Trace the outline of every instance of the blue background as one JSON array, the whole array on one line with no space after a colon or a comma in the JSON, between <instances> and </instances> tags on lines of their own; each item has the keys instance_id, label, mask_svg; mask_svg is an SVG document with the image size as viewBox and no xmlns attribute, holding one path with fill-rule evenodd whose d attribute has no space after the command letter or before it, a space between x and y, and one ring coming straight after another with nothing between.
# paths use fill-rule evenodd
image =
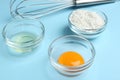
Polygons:
<instances>
[{"instance_id":1,"label":"blue background","mask_svg":"<svg viewBox=\"0 0 120 80\"><path fill-rule=\"evenodd\" d=\"M85 8L92 9L96 9L102 11L106 14L108 18L108 22L106 30L103 32L101 36L91 41L95 47L96 51L96 55L95 60L92 66L90 67L88 71L80 76L71 78L63 76L56 72L50 64L48 54L48 48L50 43L56 38L60 36L73 34L75 34L71 32L68 27L68 18L69 14L76 8L71 8L62 10L58 12L45 16L40 19L43 24L44 24L45 28L45 36L43 41L42 44L38 50L39 51L34 52L34 54L31 54L27 56L18 57L10 55L10 53L6 46L1 34L2 34L2 30L4 26L12 17L10 16L9 7L9 1L7 0L0 0L0 80L120 80L120 35L120 2L109 4L94 6L87 7Z\"/></svg>"}]
</instances>

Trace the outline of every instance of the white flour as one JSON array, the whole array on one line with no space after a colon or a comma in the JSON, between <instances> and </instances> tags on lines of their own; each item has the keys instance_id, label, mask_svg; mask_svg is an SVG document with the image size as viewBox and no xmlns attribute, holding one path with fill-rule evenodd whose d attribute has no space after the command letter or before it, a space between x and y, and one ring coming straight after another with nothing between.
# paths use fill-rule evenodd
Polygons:
<instances>
[{"instance_id":1,"label":"white flour","mask_svg":"<svg viewBox=\"0 0 120 80\"><path fill-rule=\"evenodd\" d=\"M97 30L103 27L105 23L105 22L104 18L99 15L98 13L85 10L75 10L75 12L74 10L72 14L71 14L69 19L73 25L77 27L78 29L83 30L88 30L92 31L93 30Z\"/></svg>"}]
</instances>

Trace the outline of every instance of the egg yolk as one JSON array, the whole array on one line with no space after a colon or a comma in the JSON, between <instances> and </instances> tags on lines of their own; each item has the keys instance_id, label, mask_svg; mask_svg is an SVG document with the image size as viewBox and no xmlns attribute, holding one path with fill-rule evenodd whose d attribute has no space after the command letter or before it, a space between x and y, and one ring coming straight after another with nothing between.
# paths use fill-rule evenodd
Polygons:
<instances>
[{"instance_id":1,"label":"egg yolk","mask_svg":"<svg viewBox=\"0 0 120 80\"><path fill-rule=\"evenodd\" d=\"M69 52L64 52L58 59L58 63L63 65L66 66L78 66L84 64L85 62L83 58L79 53L71 51L67 51Z\"/></svg>"}]
</instances>

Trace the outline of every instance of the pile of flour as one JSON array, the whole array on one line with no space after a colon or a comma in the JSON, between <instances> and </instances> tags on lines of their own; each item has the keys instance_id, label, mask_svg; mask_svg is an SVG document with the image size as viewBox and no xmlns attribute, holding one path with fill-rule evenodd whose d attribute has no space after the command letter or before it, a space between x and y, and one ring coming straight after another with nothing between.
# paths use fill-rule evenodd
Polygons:
<instances>
[{"instance_id":1,"label":"pile of flour","mask_svg":"<svg viewBox=\"0 0 120 80\"><path fill-rule=\"evenodd\" d=\"M72 24L78 29L83 30L93 31L97 30L101 28L105 25L105 20L101 15L96 12L94 12L86 10L81 10L80 9L73 11L72 14L71 14L69 19Z\"/></svg>"}]
</instances>

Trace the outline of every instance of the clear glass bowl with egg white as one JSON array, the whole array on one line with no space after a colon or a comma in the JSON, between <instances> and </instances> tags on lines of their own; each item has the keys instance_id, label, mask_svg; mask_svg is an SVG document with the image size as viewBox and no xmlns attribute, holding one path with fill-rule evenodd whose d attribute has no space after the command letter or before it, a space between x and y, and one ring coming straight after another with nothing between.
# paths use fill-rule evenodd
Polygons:
<instances>
[{"instance_id":1,"label":"clear glass bowl with egg white","mask_svg":"<svg viewBox=\"0 0 120 80\"><path fill-rule=\"evenodd\" d=\"M24 55L30 53L38 47L43 39L44 35L44 25L39 21L35 19L31 19L26 18L22 19L13 19L9 22L7 23L3 29L3 30L2 34L5 41L11 53L11 54L16 55Z\"/></svg>"},{"instance_id":2,"label":"clear glass bowl with egg white","mask_svg":"<svg viewBox=\"0 0 120 80\"><path fill-rule=\"evenodd\" d=\"M69 26L71 30L75 33L79 35L81 35L89 39L93 39L97 37L105 30L107 22L107 15L106 17L105 13L102 12L97 10L80 9L76 9L78 10L74 10L69 16L69 20L68 18L69 22L70 25Z\"/></svg>"}]
</instances>

